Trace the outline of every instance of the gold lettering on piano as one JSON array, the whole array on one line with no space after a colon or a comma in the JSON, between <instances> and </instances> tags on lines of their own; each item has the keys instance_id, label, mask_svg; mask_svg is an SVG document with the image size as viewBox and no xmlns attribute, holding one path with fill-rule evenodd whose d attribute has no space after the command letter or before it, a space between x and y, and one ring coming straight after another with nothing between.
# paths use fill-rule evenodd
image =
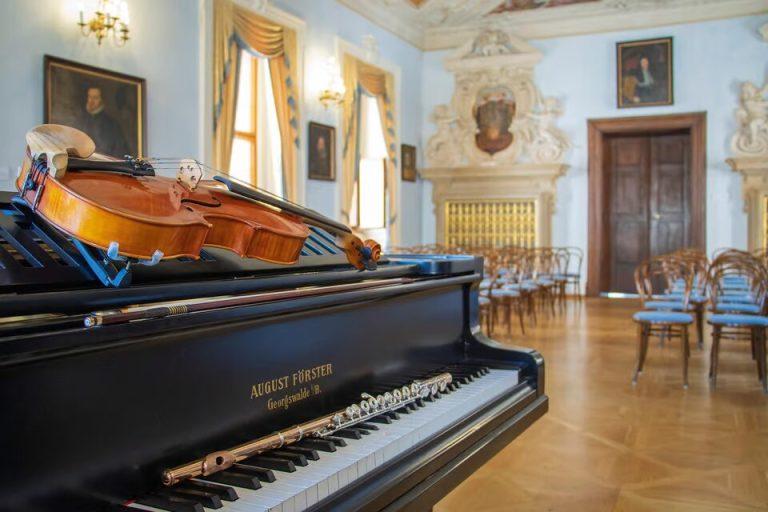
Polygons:
<instances>
[{"instance_id":1,"label":"gold lettering on piano","mask_svg":"<svg viewBox=\"0 0 768 512\"><path fill-rule=\"evenodd\" d=\"M250 397L253 400L283 391L287 391L291 388L306 385L322 378L333 375L333 367L332 363L327 363L309 368L303 368L282 376L262 381L251 386ZM287 394L282 398L277 400L269 399L267 407L271 410L282 407L286 408L291 403L321 392L319 385L314 384L311 388L303 388L297 392L291 394ZM296 396L306 394L300 398Z\"/></svg>"}]
</instances>

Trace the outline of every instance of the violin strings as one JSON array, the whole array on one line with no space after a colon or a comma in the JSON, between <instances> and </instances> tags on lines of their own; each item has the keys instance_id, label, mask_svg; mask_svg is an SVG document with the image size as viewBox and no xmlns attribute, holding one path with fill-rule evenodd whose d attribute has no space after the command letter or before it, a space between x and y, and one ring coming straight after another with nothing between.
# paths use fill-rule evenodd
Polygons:
<instances>
[{"instance_id":1,"label":"violin strings","mask_svg":"<svg viewBox=\"0 0 768 512\"><path fill-rule=\"evenodd\" d=\"M158 165L152 165L154 169L179 171L179 165L186 161L191 161L198 165L203 171L207 171L212 174L221 176L243 186L270 196L293 206L307 210L304 206L289 200L274 193L238 179L230 175L211 166L192 158L164 157L152 157L143 159L149 163L158 162Z\"/></svg>"}]
</instances>

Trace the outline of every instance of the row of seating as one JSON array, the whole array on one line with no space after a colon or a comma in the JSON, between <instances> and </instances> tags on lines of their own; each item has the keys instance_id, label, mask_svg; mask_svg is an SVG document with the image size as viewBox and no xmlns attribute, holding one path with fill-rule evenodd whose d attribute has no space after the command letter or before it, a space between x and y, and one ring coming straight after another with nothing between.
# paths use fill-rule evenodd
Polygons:
<instances>
[{"instance_id":1,"label":"row of seating","mask_svg":"<svg viewBox=\"0 0 768 512\"><path fill-rule=\"evenodd\" d=\"M551 315L564 308L566 298L569 293L581 299L581 270L583 255L581 249L573 247L541 247L535 248L513 247L450 247L438 245L425 245L414 247L396 248L391 252L408 253L429 253L472 254L484 257L484 278L480 284L480 304L481 320L486 332L490 335L503 319L508 332L512 333L513 315L517 316L521 332L525 333L526 323L537 323L537 313Z\"/></svg>"},{"instance_id":2,"label":"row of seating","mask_svg":"<svg viewBox=\"0 0 768 512\"><path fill-rule=\"evenodd\" d=\"M719 354L722 340L750 340L752 356L756 362L758 377L764 390L768 393L768 379L766 375L766 329L768 325L768 313L766 302L766 289L768 285L768 269L764 252L758 255L734 249L723 249L716 252L711 263L701 251L686 249L650 259L640 264L635 271L635 282L644 309L634 314L633 319L638 324L639 338L638 358L633 377L634 384L642 372L651 336L659 336L662 343L667 339L680 339L684 388L688 386L689 327L695 323L699 349L703 349L703 330L705 314L707 323L712 327L709 380L712 388L716 388Z\"/></svg>"}]
</instances>

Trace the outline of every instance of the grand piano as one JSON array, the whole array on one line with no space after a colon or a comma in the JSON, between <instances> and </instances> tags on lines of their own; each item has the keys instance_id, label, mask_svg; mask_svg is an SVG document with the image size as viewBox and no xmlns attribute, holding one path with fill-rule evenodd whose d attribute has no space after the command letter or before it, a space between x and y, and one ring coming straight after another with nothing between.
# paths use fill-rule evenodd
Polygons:
<instances>
[{"instance_id":1,"label":"grand piano","mask_svg":"<svg viewBox=\"0 0 768 512\"><path fill-rule=\"evenodd\" d=\"M3 194L0 199L0 451L8 463L0 466L0 511L170 511L427 510L547 411L543 360L536 351L497 343L479 331L478 284L482 275L482 259L470 256L391 255L383 257L375 271L354 271L324 231L313 227L298 264L287 267L238 257L225 250L205 249L200 259L165 260L154 266L134 266L126 272L108 266L104 253L79 245ZM454 381L443 391L324 438L311 438L247 459L224 471L167 486L160 481L163 470L348 406L365 393L375 394L447 371ZM192 311L185 305L243 296L255 297L249 304ZM133 305L149 305L143 317L103 323L94 320ZM172 304L156 316L151 305Z\"/></svg>"}]
</instances>

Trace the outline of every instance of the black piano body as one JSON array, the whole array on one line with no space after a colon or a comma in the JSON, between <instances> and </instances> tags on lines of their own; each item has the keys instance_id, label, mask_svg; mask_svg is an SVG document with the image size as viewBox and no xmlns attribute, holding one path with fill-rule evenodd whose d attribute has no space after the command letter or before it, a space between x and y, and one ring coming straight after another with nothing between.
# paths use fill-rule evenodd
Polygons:
<instances>
[{"instance_id":1,"label":"black piano body","mask_svg":"<svg viewBox=\"0 0 768 512\"><path fill-rule=\"evenodd\" d=\"M500 344L482 335L478 325L478 285L482 272L482 260L466 256L389 256L372 272L355 272L319 229L314 231L297 266L285 267L240 258L221 250L206 250L201 260L172 260L132 269L132 284L124 288L105 288L71 241L33 215L14 209L6 195L0 197L0 451L6 461L0 468L0 510L100 510L102 504L121 504L158 488L161 470L342 408L360 398L360 393L452 364L472 364L519 370L519 385L468 418L315 504L312 508L338 510L427 509L547 411L543 360L536 351ZM362 289L88 328L82 322L87 313L132 305L152 303L400 278L410 278L396 286Z\"/></svg>"}]
</instances>

